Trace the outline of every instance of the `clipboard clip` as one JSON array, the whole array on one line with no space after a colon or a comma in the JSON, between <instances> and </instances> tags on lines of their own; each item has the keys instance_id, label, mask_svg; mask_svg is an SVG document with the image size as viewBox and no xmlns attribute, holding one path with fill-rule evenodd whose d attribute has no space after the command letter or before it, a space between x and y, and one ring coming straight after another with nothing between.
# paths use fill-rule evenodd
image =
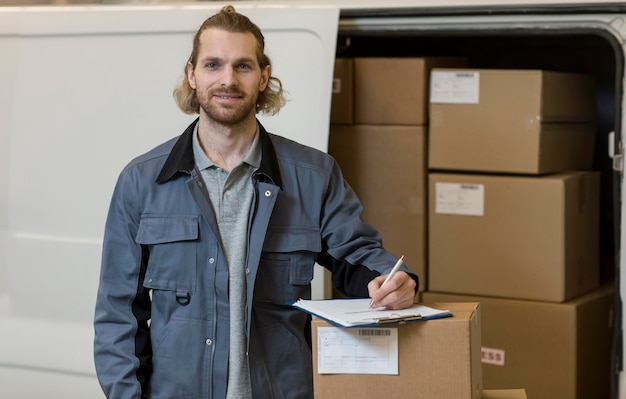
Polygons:
<instances>
[{"instance_id":1,"label":"clipboard clip","mask_svg":"<svg viewBox=\"0 0 626 399\"><path fill-rule=\"evenodd\" d=\"M388 316L374 319L377 324L402 323L418 320L422 319L422 315L418 313L417 314L401 316L392 314Z\"/></svg>"}]
</instances>

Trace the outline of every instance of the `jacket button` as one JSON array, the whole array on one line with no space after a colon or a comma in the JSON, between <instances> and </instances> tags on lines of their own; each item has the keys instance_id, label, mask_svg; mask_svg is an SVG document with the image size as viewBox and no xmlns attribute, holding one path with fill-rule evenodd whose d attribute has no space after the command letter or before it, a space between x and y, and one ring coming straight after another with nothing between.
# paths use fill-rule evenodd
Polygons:
<instances>
[{"instance_id":1,"label":"jacket button","mask_svg":"<svg viewBox=\"0 0 626 399\"><path fill-rule=\"evenodd\" d=\"M212 264L216 261L215 260L214 258L209 258L209 263Z\"/></svg>"},{"instance_id":2,"label":"jacket button","mask_svg":"<svg viewBox=\"0 0 626 399\"><path fill-rule=\"evenodd\" d=\"M212 345L212 340L208 338L207 338L205 342L207 346L208 344L208 346Z\"/></svg>"},{"instance_id":3,"label":"jacket button","mask_svg":"<svg viewBox=\"0 0 626 399\"><path fill-rule=\"evenodd\" d=\"M246 275L250 274L250 270L251 269L247 268L245 270Z\"/></svg>"},{"instance_id":4,"label":"jacket button","mask_svg":"<svg viewBox=\"0 0 626 399\"><path fill-rule=\"evenodd\" d=\"M266 192L264 193L266 197L270 197L272 193L270 192L272 191L266 190L268 191L264 191Z\"/></svg>"}]
</instances>

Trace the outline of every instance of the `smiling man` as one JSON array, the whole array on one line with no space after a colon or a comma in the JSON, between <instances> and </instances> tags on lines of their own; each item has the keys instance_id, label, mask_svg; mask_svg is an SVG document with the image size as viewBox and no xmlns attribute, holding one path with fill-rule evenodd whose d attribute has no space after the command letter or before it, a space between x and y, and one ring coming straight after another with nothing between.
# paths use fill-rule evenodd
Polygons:
<instances>
[{"instance_id":1,"label":"smiling man","mask_svg":"<svg viewBox=\"0 0 626 399\"><path fill-rule=\"evenodd\" d=\"M315 262L331 270L334 287L349 296L371 297L376 305L396 309L412 306L419 279L404 268L381 288L381 284L397 259L383 249L378 232L360 220L361 205L333 159L326 154L266 131L256 118L257 113L276 114L285 103L281 81L272 75L271 62L264 52L264 38L259 28L229 5L203 23L194 37L192 53L185 67L185 77L174 94L180 108L187 113L200 115L181 135L132 160L120 174L112 198L105 230L100 282L95 313L95 360L99 381L108 398L194 398L313 398L309 316L287 304L301 298L309 298Z\"/></svg>"}]
</instances>

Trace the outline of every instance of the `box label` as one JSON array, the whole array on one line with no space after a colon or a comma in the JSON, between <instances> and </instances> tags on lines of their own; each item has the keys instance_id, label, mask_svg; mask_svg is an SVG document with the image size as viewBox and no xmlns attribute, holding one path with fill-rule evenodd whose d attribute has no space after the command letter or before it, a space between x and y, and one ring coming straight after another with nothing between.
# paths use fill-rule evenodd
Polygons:
<instances>
[{"instance_id":1,"label":"box label","mask_svg":"<svg viewBox=\"0 0 626 399\"><path fill-rule=\"evenodd\" d=\"M505 351L501 349L497 349L488 347L481 347L481 359L483 364L487 364L499 366L505 366Z\"/></svg>"},{"instance_id":2,"label":"box label","mask_svg":"<svg viewBox=\"0 0 626 399\"><path fill-rule=\"evenodd\" d=\"M329 327L318 327L317 331L318 351L318 374L379 374L398 375L398 333L397 328L351 328Z\"/></svg>"},{"instance_id":3,"label":"box label","mask_svg":"<svg viewBox=\"0 0 626 399\"><path fill-rule=\"evenodd\" d=\"M435 213L440 214L452 214L459 215L480 216L484 216L484 185L480 184L456 183L435 182Z\"/></svg>"},{"instance_id":4,"label":"box label","mask_svg":"<svg viewBox=\"0 0 626 399\"><path fill-rule=\"evenodd\" d=\"M480 76L479 72L473 71L458 71L454 72L448 71L433 71L431 74L430 103L467 104L479 104L479 84Z\"/></svg>"},{"instance_id":5,"label":"box label","mask_svg":"<svg viewBox=\"0 0 626 399\"><path fill-rule=\"evenodd\" d=\"M335 94L339 94L342 92L341 85L341 78L335 78L333 79L332 88L332 93Z\"/></svg>"}]
</instances>

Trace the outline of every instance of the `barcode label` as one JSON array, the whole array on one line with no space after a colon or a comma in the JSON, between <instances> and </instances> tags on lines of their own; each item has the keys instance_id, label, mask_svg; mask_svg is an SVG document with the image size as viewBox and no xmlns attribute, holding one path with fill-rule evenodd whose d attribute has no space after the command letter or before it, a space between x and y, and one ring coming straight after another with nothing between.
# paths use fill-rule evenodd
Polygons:
<instances>
[{"instance_id":1,"label":"barcode label","mask_svg":"<svg viewBox=\"0 0 626 399\"><path fill-rule=\"evenodd\" d=\"M361 336L390 336L392 332L388 329L359 329L358 331L358 335Z\"/></svg>"}]
</instances>

